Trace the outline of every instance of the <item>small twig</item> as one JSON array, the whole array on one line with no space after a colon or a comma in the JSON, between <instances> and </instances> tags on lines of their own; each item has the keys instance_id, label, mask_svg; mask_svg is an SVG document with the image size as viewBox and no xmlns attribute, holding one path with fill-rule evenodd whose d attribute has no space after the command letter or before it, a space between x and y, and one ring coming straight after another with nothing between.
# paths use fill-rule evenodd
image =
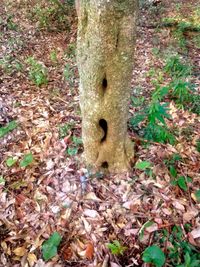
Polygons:
<instances>
[{"instance_id":1,"label":"small twig","mask_svg":"<svg viewBox=\"0 0 200 267\"><path fill-rule=\"evenodd\" d=\"M52 97L55 98L67 104L68 104L70 103L57 96Z\"/></svg>"}]
</instances>

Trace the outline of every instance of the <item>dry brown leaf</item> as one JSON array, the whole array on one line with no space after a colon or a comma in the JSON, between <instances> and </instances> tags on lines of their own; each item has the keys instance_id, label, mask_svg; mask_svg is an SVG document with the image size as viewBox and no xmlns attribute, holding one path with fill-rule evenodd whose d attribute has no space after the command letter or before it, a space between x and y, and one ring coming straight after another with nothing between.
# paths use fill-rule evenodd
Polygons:
<instances>
[{"instance_id":1,"label":"dry brown leaf","mask_svg":"<svg viewBox=\"0 0 200 267\"><path fill-rule=\"evenodd\" d=\"M150 233L154 232L158 230L158 226L157 223L154 223L150 226L145 228L145 232L146 230L149 234Z\"/></svg>"},{"instance_id":2,"label":"dry brown leaf","mask_svg":"<svg viewBox=\"0 0 200 267\"><path fill-rule=\"evenodd\" d=\"M17 256L21 257L25 255L27 251L25 247L18 247L12 251L14 252L13 253Z\"/></svg>"},{"instance_id":3,"label":"dry brown leaf","mask_svg":"<svg viewBox=\"0 0 200 267\"><path fill-rule=\"evenodd\" d=\"M196 202L198 202L196 195L193 193L191 193L191 198Z\"/></svg>"},{"instance_id":4,"label":"dry brown leaf","mask_svg":"<svg viewBox=\"0 0 200 267\"><path fill-rule=\"evenodd\" d=\"M182 211L185 211L185 208L179 201L175 200L174 199L173 203L172 203L175 208Z\"/></svg>"},{"instance_id":5,"label":"dry brown leaf","mask_svg":"<svg viewBox=\"0 0 200 267\"><path fill-rule=\"evenodd\" d=\"M7 253L7 249L8 247L6 242L4 241L2 241L1 244L1 246L5 253Z\"/></svg>"},{"instance_id":6,"label":"dry brown leaf","mask_svg":"<svg viewBox=\"0 0 200 267\"><path fill-rule=\"evenodd\" d=\"M16 205L20 205L19 206L26 200L26 196L25 196L22 194L18 194L15 199L16 203L15 201Z\"/></svg>"},{"instance_id":7,"label":"dry brown leaf","mask_svg":"<svg viewBox=\"0 0 200 267\"><path fill-rule=\"evenodd\" d=\"M183 214L183 217L184 223L188 222L195 217L196 217L198 213L199 213L197 209L193 208L189 208L187 212Z\"/></svg>"},{"instance_id":8,"label":"dry brown leaf","mask_svg":"<svg viewBox=\"0 0 200 267\"><path fill-rule=\"evenodd\" d=\"M190 232L190 233L194 239L199 238L200 238L200 227L199 227L195 229Z\"/></svg>"},{"instance_id":9,"label":"dry brown leaf","mask_svg":"<svg viewBox=\"0 0 200 267\"><path fill-rule=\"evenodd\" d=\"M31 267L35 265L34 264L37 262L37 258L35 254L31 253L29 253L27 257L27 259L29 263L29 264Z\"/></svg>"},{"instance_id":10,"label":"dry brown leaf","mask_svg":"<svg viewBox=\"0 0 200 267\"><path fill-rule=\"evenodd\" d=\"M94 247L92 243L90 241L87 245L85 255L87 259L92 260L92 259L94 255Z\"/></svg>"},{"instance_id":11,"label":"dry brown leaf","mask_svg":"<svg viewBox=\"0 0 200 267\"><path fill-rule=\"evenodd\" d=\"M86 208L83 212L84 215L88 217L94 218L99 217L99 215L97 211L95 210L87 209Z\"/></svg>"},{"instance_id":12,"label":"dry brown leaf","mask_svg":"<svg viewBox=\"0 0 200 267\"><path fill-rule=\"evenodd\" d=\"M64 246L64 248L62 250L62 256L65 261L66 261L71 259L73 254L72 251L71 246Z\"/></svg>"},{"instance_id":13,"label":"dry brown leaf","mask_svg":"<svg viewBox=\"0 0 200 267\"><path fill-rule=\"evenodd\" d=\"M89 192L85 197L86 200L101 201L101 199L100 199L96 196L94 192Z\"/></svg>"},{"instance_id":14,"label":"dry brown leaf","mask_svg":"<svg viewBox=\"0 0 200 267\"><path fill-rule=\"evenodd\" d=\"M121 267L121 265L119 265L113 262L110 262L110 266L113 267Z\"/></svg>"}]
</instances>

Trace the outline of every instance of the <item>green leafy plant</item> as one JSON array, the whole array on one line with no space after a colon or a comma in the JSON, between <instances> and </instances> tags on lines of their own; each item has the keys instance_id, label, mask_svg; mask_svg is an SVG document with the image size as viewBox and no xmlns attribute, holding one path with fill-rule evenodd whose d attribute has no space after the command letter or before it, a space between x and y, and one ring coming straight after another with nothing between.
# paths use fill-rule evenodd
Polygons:
<instances>
[{"instance_id":1,"label":"green leafy plant","mask_svg":"<svg viewBox=\"0 0 200 267\"><path fill-rule=\"evenodd\" d=\"M148 227L149 227L155 223L152 221L148 221L144 223L139 231L139 239L142 240L144 236L145 229Z\"/></svg>"},{"instance_id":2,"label":"green leafy plant","mask_svg":"<svg viewBox=\"0 0 200 267\"><path fill-rule=\"evenodd\" d=\"M148 140L152 140L152 141L164 143L169 142L174 145L175 140L174 136L170 131L166 124L165 120L167 119L171 119L171 117L168 112L169 111L168 107L168 103L161 103L161 102L166 95L167 95L169 91L169 87L161 87L157 84L155 89L152 95L150 103L145 107L140 110L134 117L130 119L130 124L133 129L136 129L141 122L146 122L146 126L144 127L143 128L143 137L147 139Z\"/></svg>"},{"instance_id":3,"label":"green leafy plant","mask_svg":"<svg viewBox=\"0 0 200 267\"><path fill-rule=\"evenodd\" d=\"M2 175L1 177L0 175L0 186L4 186L6 181L5 180Z\"/></svg>"},{"instance_id":4,"label":"green leafy plant","mask_svg":"<svg viewBox=\"0 0 200 267\"><path fill-rule=\"evenodd\" d=\"M144 96L138 97L131 96L131 100L132 104L134 107L138 107L144 104L145 100Z\"/></svg>"},{"instance_id":5,"label":"green leafy plant","mask_svg":"<svg viewBox=\"0 0 200 267\"><path fill-rule=\"evenodd\" d=\"M6 160L6 164L8 167L12 167L17 161L17 158L10 157Z\"/></svg>"},{"instance_id":6,"label":"green leafy plant","mask_svg":"<svg viewBox=\"0 0 200 267\"><path fill-rule=\"evenodd\" d=\"M200 101L200 96L197 91L196 93L191 95L190 97L191 97L190 105L189 106L190 110L198 115L200 115L200 103L199 105Z\"/></svg>"},{"instance_id":7,"label":"green leafy plant","mask_svg":"<svg viewBox=\"0 0 200 267\"><path fill-rule=\"evenodd\" d=\"M193 41L196 47L199 48L200 48L200 36L198 33L198 35L193 37Z\"/></svg>"},{"instance_id":8,"label":"green leafy plant","mask_svg":"<svg viewBox=\"0 0 200 267\"><path fill-rule=\"evenodd\" d=\"M127 247L121 245L119 241L118 240L114 240L113 242L107 244L107 246L110 250L113 255L118 255L116 256L123 255L125 251L127 248Z\"/></svg>"},{"instance_id":9,"label":"green leafy plant","mask_svg":"<svg viewBox=\"0 0 200 267\"><path fill-rule=\"evenodd\" d=\"M66 51L65 49L65 53L68 57L72 58L75 57L76 51L76 44L75 43L71 43L69 44L68 45Z\"/></svg>"},{"instance_id":10,"label":"green leafy plant","mask_svg":"<svg viewBox=\"0 0 200 267\"><path fill-rule=\"evenodd\" d=\"M172 246L168 248L168 255L169 263L167 263L171 266L178 267L196 267L200 266L200 255L199 250L185 240L184 236L183 231L180 226L174 226L172 230L172 232L169 237L169 241L171 242ZM188 231L186 225L184 227L186 232Z\"/></svg>"},{"instance_id":11,"label":"green leafy plant","mask_svg":"<svg viewBox=\"0 0 200 267\"><path fill-rule=\"evenodd\" d=\"M70 65L70 64L67 63L65 66L63 73L65 79L69 84L71 87L74 85L74 73L73 69Z\"/></svg>"},{"instance_id":12,"label":"green leafy plant","mask_svg":"<svg viewBox=\"0 0 200 267\"><path fill-rule=\"evenodd\" d=\"M54 257L57 253L57 249L62 239L62 238L59 233L55 232L49 237L49 239L45 241L44 242L42 245L42 255L45 261L47 261Z\"/></svg>"},{"instance_id":13,"label":"green leafy plant","mask_svg":"<svg viewBox=\"0 0 200 267\"><path fill-rule=\"evenodd\" d=\"M9 30L13 30L16 31L18 27L17 25L13 20L13 15L8 15L6 21L6 25Z\"/></svg>"},{"instance_id":14,"label":"green leafy plant","mask_svg":"<svg viewBox=\"0 0 200 267\"><path fill-rule=\"evenodd\" d=\"M145 120L147 121L146 127L144 127L143 134L144 132L144 136L147 140L151 140L157 142L169 142L174 145L175 139L173 135L169 130L165 122L165 118L170 119L170 115L168 114L168 110L167 103L161 104L160 105L159 98L162 96L159 96L155 92L152 97L153 98L148 107L145 108L141 111L134 117L130 120L130 123L133 128L135 127L141 122Z\"/></svg>"},{"instance_id":15,"label":"green leafy plant","mask_svg":"<svg viewBox=\"0 0 200 267\"><path fill-rule=\"evenodd\" d=\"M182 160L181 154L180 156L178 153L173 153L175 154L172 154L169 158L164 160L165 163L168 167L176 165L178 162Z\"/></svg>"},{"instance_id":16,"label":"green leafy plant","mask_svg":"<svg viewBox=\"0 0 200 267\"><path fill-rule=\"evenodd\" d=\"M0 128L0 138L5 136L7 134L12 131L16 128L17 128L18 125L16 121L12 121L8 123L7 126L1 127Z\"/></svg>"},{"instance_id":17,"label":"green leafy plant","mask_svg":"<svg viewBox=\"0 0 200 267\"><path fill-rule=\"evenodd\" d=\"M10 185L9 186L11 189L18 190L24 187L27 187L27 181L22 180L18 180L20 181L17 181L13 183Z\"/></svg>"},{"instance_id":18,"label":"green leafy plant","mask_svg":"<svg viewBox=\"0 0 200 267\"><path fill-rule=\"evenodd\" d=\"M171 83L170 85L172 89L171 95L175 98L177 103L180 104L184 105L189 103L192 99L191 98L193 90L194 92L194 87L191 83L183 81L184 80L176 80L176 81Z\"/></svg>"},{"instance_id":19,"label":"green leafy plant","mask_svg":"<svg viewBox=\"0 0 200 267\"><path fill-rule=\"evenodd\" d=\"M188 189L188 183L192 182L192 179L190 177L180 176L179 177L172 181L171 184L174 185L178 185L182 190L187 191Z\"/></svg>"},{"instance_id":20,"label":"green leafy plant","mask_svg":"<svg viewBox=\"0 0 200 267\"><path fill-rule=\"evenodd\" d=\"M53 64L57 64L58 62L58 58L57 51L56 50L52 50L50 53L50 58Z\"/></svg>"},{"instance_id":21,"label":"green leafy plant","mask_svg":"<svg viewBox=\"0 0 200 267\"><path fill-rule=\"evenodd\" d=\"M196 198L199 203L200 201L200 190L196 190L195 195Z\"/></svg>"},{"instance_id":22,"label":"green leafy plant","mask_svg":"<svg viewBox=\"0 0 200 267\"><path fill-rule=\"evenodd\" d=\"M200 154L200 140L199 138L196 142L196 149Z\"/></svg>"},{"instance_id":23,"label":"green leafy plant","mask_svg":"<svg viewBox=\"0 0 200 267\"><path fill-rule=\"evenodd\" d=\"M0 59L0 65L5 72L9 74L11 74L15 72L19 72L22 71L23 67L22 63L19 60L12 56L8 55L5 56L1 58L3 59Z\"/></svg>"},{"instance_id":24,"label":"green leafy plant","mask_svg":"<svg viewBox=\"0 0 200 267\"><path fill-rule=\"evenodd\" d=\"M165 254L163 252L158 246L154 245L151 246L146 248L143 253L142 260L147 263L150 263L157 267L161 267L164 266L166 258L165 259Z\"/></svg>"},{"instance_id":25,"label":"green leafy plant","mask_svg":"<svg viewBox=\"0 0 200 267\"><path fill-rule=\"evenodd\" d=\"M144 170L151 167L151 162L146 161L143 161L136 163L135 168L140 170Z\"/></svg>"},{"instance_id":26,"label":"green leafy plant","mask_svg":"<svg viewBox=\"0 0 200 267\"><path fill-rule=\"evenodd\" d=\"M74 135L72 138L72 140L75 146L76 145L77 146L82 145L82 139L81 138Z\"/></svg>"},{"instance_id":27,"label":"green leafy plant","mask_svg":"<svg viewBox=\"0 0 200 267\"><path fill-rule=\"evenodd\" d=\"M29 57L26 62L29 66L29 76L30 80L32 80L37 86L41 86L47 84L48 82L48 75L47 68L41 63L35 60L34 57Z\"/></svg>"},{"instance_id":28,"label":"green leafy plant","mask_svg":"<svg viewBox=\"0 0 200 267\"><path fill-rule=\"evenodd\" d=\"M177 155L176 153L172 155L169 159L165 159L164 162L168 168L170 174L173 180L172 183L174 183L174 185L177 185L178 183L176 180L176 179L178 175L176 167L177 167L178 162L182 160L182 158L178 153Z\"/></svg>"},{"instance_id":29,"label":"green leafy plant","mask_svg":"<svg viewBox=\"0 0 200 267\"><path fill-rule=\"evenodd\" d=\"M74 122L70 122L62 125L59 125L59 136L61 139L67 136L72 129L73 129L75 125Z\"/></svg>"},{"instance_id":30,"label":"green leafy plant","mask_svg":"<svg viewBox=\"0 0 200 267\"><path fill-rule=\"evenodd\" d=\"M155 142L162 143L166 143L168 142L173 145L175 143L175 139L174 135L170 132L169 128L165 125L160 125L156 123L148 123L144 131L145 134L144 135L147 140L151 140Z\"/></svg>"},{"instance_id":31,"label":"green leafy plant","mask_svg":"<svg viewBox=\"0 0 200 267\"><path fill-rule=\"evenodd\" d=\"M172 78L172 82L170 82L168 86L167 85L168 89L169 96L171 96L175 101L180 106L188 109L195 113L200 114L200 106L199 104L200 100L200 96L197 91L194 84L193 84L187 80L188 78L192 73L192 69L193 69L190 65L184 64L178 56L174 56L169 58L168 58L165 66L164 69Z\"/></svg>"},{"instance_id":32,"label":"green leafy plant","mask_svg":"<svg viewBox=\"0 0 200 267\"><path fill-rule=\"evenodd\" d=\"M71 156L75 156L78 152L78 148L76 147L68 147L67 150L68 155Z\"/></svg>"},{"instance_id":33,"label":"green leafy plant","mask_svg":"<svg viewBox=\"0 0 200 267\"><path fill-rule=\"evenodd\" d=\"M186 50L187 52L187 39L185 37L184 32L185 31L184 28L185 27L181 27L181 23L172 33L176 41L177 41L178 45L182 50Z\"/></svg>"},{"instance_id":34,"label":"green leafy plant","mask_svg":"<svg viewBox=\"0 0 200 267\"><path fill-rule=\"evenodd\" d=\"M176 55L176 56L169 57L166 62L166 64L164 68L165 71L174 78L181 78L190 76L192 71L192 67L188 65L183 63L179 57L179 56Z\"/></svg>"},{"instance_id":35,"label":"green leafy plant","mask_svg":"<svg viewBox=\"0 0 200 267\"><path fill-rule=\"evenodd\" d=\"M33 153L30 153L26 154L20 162L20 167L26 167L33 163L34 159L33 155L31 154Z\"/></svg>"},{"instance_id":36,"label":"green leafy plant","mask_svg":"<svg viewBox=\"0 0 200 267\"><path fill-rule=\"evenodd\" d=\"M31 19L35 21L38 25L40 29L44 30L53 31L58 31L69 30L70 28L71 21L70 14L70 12L72 17L75 11L73 8L74 0L68 0L64 1L56 0L50 0L46 1L42 0L34 6L32 11L31 14Z\"/></svg>"},{"instance_id":37,"label":"green leafy plant","mask_svg":"<svg viewBox=\"0 0 200 267\"><path fill-rule=\"evenodd\" d=\"M192 181L191 177L179 176L176 169L176 165L179 160L181 160L181 158L179 154L173 154L172 158L168 160L165 160L165 163L168 167L170 174L172 178L171 184L175 186L179 186L182 190L187 191L188 189L188 183L191 183Z\"/></svg>"},{"instance_id":38,"label":"green leafy plant","mask_svg":"<svg viewBox=\"0 0 200 267\"><path fill-rule=\"evenodd\" d=\"M67 151L68 155L73 156L75 156L78 152L80 144L81 146L82 144L82 139L78 137L74 136L72 136L72 142L68 148Z\"/></svg>"}]
</instances>

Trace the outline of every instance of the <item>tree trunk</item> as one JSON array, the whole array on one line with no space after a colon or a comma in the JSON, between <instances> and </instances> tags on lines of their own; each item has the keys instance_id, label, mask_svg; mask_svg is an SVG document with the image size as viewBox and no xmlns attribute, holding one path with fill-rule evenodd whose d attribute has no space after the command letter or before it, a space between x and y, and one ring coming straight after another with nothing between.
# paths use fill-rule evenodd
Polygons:
<instances>
[{"instance_id":1,"label":"tree trunk","mask_svg":"<svg viewBox=\"0 0 200 267\"><path fill-rule=\"evenodd\" d=\"M80 104L82 115L82 135L84 147L84 158L87 164L98 168L102 167L114 172L120 172L125 171L130 167L130 163L134 153L132 144L127 135L128 103L130 95L131 82L133 63L133 58L135 43L135 25L137 6L137 0L76 0L76 6L78 17L77 60L80 78Z\"/></svg>"}]
</instances>

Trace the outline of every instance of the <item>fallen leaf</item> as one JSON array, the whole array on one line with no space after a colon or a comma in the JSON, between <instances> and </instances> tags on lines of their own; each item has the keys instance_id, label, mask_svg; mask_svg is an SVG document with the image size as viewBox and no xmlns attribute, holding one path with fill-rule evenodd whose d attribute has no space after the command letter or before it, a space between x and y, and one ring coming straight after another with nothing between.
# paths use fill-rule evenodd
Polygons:
<instances>
[{"instance_id":1,"label":"fallen leaf","mask_svg":"<svg viewBox=\"0 0 200 267\"><path fill-rule=\"evenodd\" d=\"M157 223L153 223L153 224L145 228L145 232L146 230L149 234L150 233L154 232L158 230L158 226Z\"/></svg>"},{"instance_id":2,"label":"fallen leaf","mask_svg":"<svg viewBox=\"0 0 200 267\"><path fill-rule=\"evenodd\" d=\"M92 229L92 227L84 217L82 217L81 220L83 221L84 227L87 233L90 233Z\"/></svg>"},{"instance_id":3,"label":"fallen leaf","mask_svg":"<svg viewBox=\"0 0 200 267\"><path fill-rule=\"evenodd\" d=\"M89 192L85 197L86 200L101 201L101 199L100 199L96 196L94 192Z\"/></svg>"},{"instance_id":4,"label":"fallen leaf","mask_svg":"<svg viewBox=\"0 0 200 267\"><path fill-rule=\"evenodd\" d=\"M119 265L113 262L110 262L110 266L113 267L121 267L121 265Z\"/></svg>"},{"instance_id":5,"label":"fallen leaf","mask_svg":"<svg viewBox=\"0 0 200 267\"><path fill-rule=\"evenodd\" d=\"M183 214L183 219L185 223L190 221L192 219L198 214L198 210L197 210L193 208L190 209L189 208L187 212Z\"/></svg>"},{"instance_id":6,"label":"fallen leaf","mask_svg":"<svg viewBox=\"0 0 200 267\"><path fill-rule=\"evenodd\" d=\"M15 202L17 206L18 204L19 206L26 200L26 196L25 196L22 194L18 194L15 199L17 201Z\"/></svg>"},{"instance_id":7,"label":"fallen leaf","mask_svg":"<svg viewBox=\"0 0 200 267\"><path fill-rule=\"evenodd\" d=\"M69 245L65 246L64 246L62 250L62 254L61 254L64 260L66 261L71 259L73 254L72 251L71 246Z\"/></svg>"},{"instance_id":8,"label":"fallen leaf","mask_svg":"<svg viewBox=\"0 0 200 267\"><path fill-rule=\"evenodd\" d=\"M29 253L27 257L27 259L29 263L29 264L31 267L35 265L34 264L37 262L37 258L35 254L31 253Z\"/></svg>"},{"instance_id":9,"label":"fallen leaf","mask_svg":"<svg viewBox=\"0 0 200 267\"><path fill-rule=\"evenodd\" d=\"M164 208L162 210L165 215L169 215L168 216L172 214L172 211L170 209Z\"/></svg>"},{"instance_id":10,"label":"fallen leaf","mask_svg":"<svg viewBox=\"0 0 200 267\"><path fill-rule=\"evenodd\" d=\"M176 201L172 201L174 202L172 203L175 208L182 211L185 211L185 208L182 204L175 200Z\"/></svg>"},{"instance_id":11,"label":"fallen leaf","mask_svg":"<svg viewBox=\"0 0 200 267\"><path fill-rule=\"evenodd\" d=\"M14 252L13 253L17 256L21 257L25 255L27 251L25 247L18 247L12 251Z\"/></svg>"},{"instance_id":12,"label":"fallen leaf","mask_svg":"<svg viewBox=\"0 0 200 267\"><path fill-rule=\"evenodd\" d=\"M87 246L86 250L85 255L87 259L92 260L94 253L94 247L92 243L90 241L87 245Z\"/></svg>"},{"instance_id":13,"label":"fallen leaf","mask_svg":"<svg viewBox=\"0 0 200 267\"><path fill-rule=\"evenodd\" d=\"M95 210L87 209L86 208L83 212L84 215L88 217L95 218L99 216L98 212Z\"/></svg>"},{"instance_id":14,"label":"fallen leaf","mask_svg":"<svg viewBox=\"0 0 200 267\"><path fill-rule=\"evenodd\" d=\"M197 228L190 232L190 233L194 239L199 238L200 236L200 227Z\"/></svg>"}]
</instances>

